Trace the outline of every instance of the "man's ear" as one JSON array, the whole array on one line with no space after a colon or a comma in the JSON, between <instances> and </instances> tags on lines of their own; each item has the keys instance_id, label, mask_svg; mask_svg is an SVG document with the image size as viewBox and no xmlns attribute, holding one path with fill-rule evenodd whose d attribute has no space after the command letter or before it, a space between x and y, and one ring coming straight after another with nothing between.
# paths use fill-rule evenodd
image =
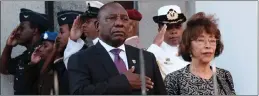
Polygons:
<instances>
[{"instance_id":1,"label":"man's ear","mask_svg":"<svg viewBox=\"0 0 259 96\"><path fill-rule=\"evenodd\" d=\"M33 33L32 33L34 36L38 34L40 34L39 28L34 28L33 31Z\"/></svg>"},{"instance_id":2,"label":"man's ear","mask_svg":"<svg viewBox=\"0 0 259 96\"><path fill-rule=\"evenodd\" d=\"M98 33L99 31L99 21L95 21L94 24L95 22L95 27L97 30Z\"/></svg>"}]
</instances>

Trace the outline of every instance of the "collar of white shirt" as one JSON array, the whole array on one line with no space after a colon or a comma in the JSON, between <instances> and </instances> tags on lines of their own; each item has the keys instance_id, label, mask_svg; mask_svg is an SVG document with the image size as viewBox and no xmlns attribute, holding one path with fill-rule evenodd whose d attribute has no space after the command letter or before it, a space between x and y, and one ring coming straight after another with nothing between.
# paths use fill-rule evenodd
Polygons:
<instances>
[{"instance_id":1,"label":"collar of white shirt","mask_svg":"<svg viewBox=\"0 0 259 96\"><path fill-rule=\"evenodd\" d=\"M97 41L98 43L99 38L98 37L93 40L93 44L96 45Z\"/></svg>"},{"instance_id":2,"label":"collar of white shirt","mask_svg":"<svg viewBox=\"0 0 259 96\"><path fill-rule=\"evenodd\" d=\"M109 45L104 42L100 39L99 40L100 44L105 48L107 52L109 52L113 49L117 49L116 48ZM117 48L120 49L125 52L125 45L123 43L122 45Z\"/></svg>"},{"instance_id":3,"label":"collar of white shirt","mask_svg":"<svg viewBox=\"0 0 259 96\"><path fill-rule=\"evenodd\" d=\"M63 57L59 58L54 61L54 64L59 61L63 59Z\"/></svg>"}]
</instances>

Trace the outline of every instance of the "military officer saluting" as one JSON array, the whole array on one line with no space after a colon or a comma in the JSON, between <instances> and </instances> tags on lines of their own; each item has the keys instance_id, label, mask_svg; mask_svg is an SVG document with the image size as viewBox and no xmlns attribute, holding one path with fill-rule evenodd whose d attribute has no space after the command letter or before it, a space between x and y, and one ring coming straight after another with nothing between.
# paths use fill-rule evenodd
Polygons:
<instances>
[{"instance_id":1,"label":"military officer saluting","mask_svg":"<svg viewBox=\"0 0 259 96\"><path fill-rule=\"evenodd\" d=\"M25 70L25 74L29 73L31 74L27 77L25 77L26 86L28 86L28 94L31 95L41 95L39 91L40 90L42 86L39 86L41 81L44 81L45 79L49 79L51 78L40 78L40 72L42 65L48 56L50 52L52 52L54 44L56 38L58 33L56 32L45 31L41 36L41 39L42 43L37 47L35 49L31 56L31 62L29 63L30 67L29 67ZM45 82L45 85L50 85L50 82ZM51 75L53 75L52 73ZM50 79L52 80L52 78Z\"/></svg>"},{"instance_id":2,"label":"military officer saluting","mask_svg":"<svg viewBox=\"0 0 259 96\"><path fill-rule=\"evenodd\" d=\"M80 11L69 10L65 10L57 13L57 17L59 26L60 29L55 43L54 48L50 54L49 55L47 59L44 63L43 67L41 70L40 85L39 94L42 95L69 95L68 76L67 70L63 61L64 55L64 51L69 41L70 31L74 27L73 22L79 21L78 20L79 18L78 17L84 13ZM83 46L83 50L85 48L87 48L87 46ZM82 39L85 37L78 37ZM48 75L50 74L48 73L54 73L52 74ZM76 23L81 23L79 22L78 22Z\"/></svg>"},{"instance_id":3,"label":"military officer saluting","mask_svg":"<svg viewBox=\"0 0 259 96\"><path fill-rule=\"evenodd\" d=\"M28 9L22 8L20 14L20 24L13 31L7 40L6 45L3 51L1 59L0 70L2 74L10 74L14 75L14 87L13 85L15 95L23 95L28 94L28 89L25 83L25 75L30 75L25 73L26 68L31 65L27 65L30 61L31 55L34 50L34 48L39 45L38 44L40 40L41 33L45 32L48 29L49 23L48 19L46 14L42 14ZM12 49L17 45L25 46L27 50L25 51L20 55L14 58L11 58Z\"/></svg>"},{"instance_id":4,"label":"military officer saluting","mask_svg":"<svg viewBox=\"0 0 259 96\"><path fill-rule=\"evenodd\" d=\"M64 52L64 62L67 68L67 64L70 56L79 51L86 48L82 47L85 46L89 47L93 45L94 45L98 42L99 38L98 39L99 33L95 25L97 21L97 17L99 10L104 4L98 1L86 1L88 8L79 18L80 19L76 19L74 23L73 28L71 29L69 38L68 43ZM87 38L85 40L81 39L82 36Z\"/></svg>"},{"instance_id":5,"label":"military officer saluting","mask_svg":"<svg viewBox=\"0 0 259 96\"><path fill-rule=\"evenodd\" d=\"M156 57L163 79L164 79L167 74L180 69L184 67L189 63L187 62L186 62L181 58L177 56L178 48L179 41L183 32L182 24L186 21L186 17L184 15L181 11L179 6L175 5L168 5L160 8L159 7L158 14L158 15L153 17L154 22L158 24L158 28L159 32L156 37L153 43L147 50L148 51L153 53Z\"/></svg>"}]
</instances>

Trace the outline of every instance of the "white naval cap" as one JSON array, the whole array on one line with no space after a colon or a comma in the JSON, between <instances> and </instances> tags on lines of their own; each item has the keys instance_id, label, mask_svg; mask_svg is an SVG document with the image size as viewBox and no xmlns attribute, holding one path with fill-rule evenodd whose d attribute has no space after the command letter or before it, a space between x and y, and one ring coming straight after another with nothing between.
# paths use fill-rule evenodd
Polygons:
<instances>
[{"instance_id":1,"label":"white naval cap","mask_svg":"<svg viewBox=\"0 0 259 96\"><path fill-rule=\"evenodd\" d=\"M165 5L167 6L163 6L158 9L158 16L163 15L169 14L168 13L168 11L171 9L175 10L177 14L178 13L181 13L181 10L179 6L175 5Z\"/></svg>"},{"instance_id":2,"label":"white naval cap","mask_svg":"<svg viewBox=\"0 0 259 96\"><path fill-rule=\"evenodd\" d=\"M88 7L89 3L91 7L100 8L104 5L104 4L98 1L86 1L86 4Z\"/></svg>"},{"instance_id":3,"label":"white naval cap","mask_svg":"<svg viewBox=\"0 0 259 96\"><path fill-rule=\"evenodd\" d=\"M163 6L158 9L158 15L153 17L153 19L155 23L164 24L180 24L186 21L186 18L182 12L179 6L175 5L165 5L167 6Z\"/></svg>"}]
</instances>

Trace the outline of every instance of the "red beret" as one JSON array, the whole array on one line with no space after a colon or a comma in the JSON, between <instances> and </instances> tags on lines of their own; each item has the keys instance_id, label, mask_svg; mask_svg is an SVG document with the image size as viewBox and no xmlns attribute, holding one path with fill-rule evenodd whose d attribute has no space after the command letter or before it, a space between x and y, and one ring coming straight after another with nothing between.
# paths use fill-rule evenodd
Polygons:
<instances>
[{"instance_id":1,"label":"red beret","mask_svg":"<svg viewBox=\"0 0 259 96\"><path fill-rule=\"evenodd\" d=\"M142 17L141 13L134 9L129 9L131 10L127 10L128 15L130 19L139 21L143 18Z\"/></svg>"}]
</instances>

